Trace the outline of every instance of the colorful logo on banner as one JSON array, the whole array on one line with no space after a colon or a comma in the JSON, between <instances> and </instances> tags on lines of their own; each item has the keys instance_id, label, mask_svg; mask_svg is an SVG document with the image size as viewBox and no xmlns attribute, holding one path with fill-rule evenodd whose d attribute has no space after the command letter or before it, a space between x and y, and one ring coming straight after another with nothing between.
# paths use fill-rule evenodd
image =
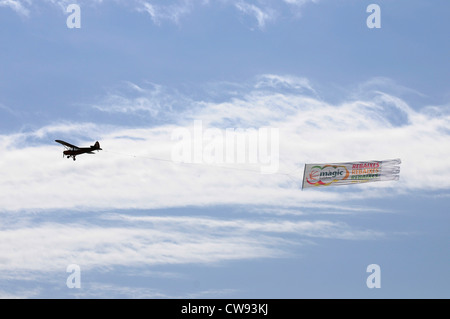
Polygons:
<instances>
[{"instance_id":1,"label":"colorful logo on banner","mask_svg":"<svg viewBox=\"0 0 450 319\"><path fill-rule=\"evenodd\" d=\"M345 166L330 165L318 166L312 166L311 170L306 178L306 182L314 186L318 186L321 185L326 186L341 180L345 180L349 177L350 173Z\"/></svg>"}]
</instances>

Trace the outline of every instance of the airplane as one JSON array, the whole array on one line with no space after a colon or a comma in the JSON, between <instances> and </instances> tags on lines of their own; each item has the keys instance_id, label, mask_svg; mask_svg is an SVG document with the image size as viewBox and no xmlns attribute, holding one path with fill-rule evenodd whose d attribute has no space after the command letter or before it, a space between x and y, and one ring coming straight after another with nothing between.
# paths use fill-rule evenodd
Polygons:
<instances>
[{"instance_id":1,"label":"airplane","mask_svg":"<svg viewBox=\"0 0 450 319\"><path fill-rule=\"evenodd\" d=\"M54 141L61 144L66 148L63 152L63 157L66 156L68 158L72 157L74 161L76 160L76 156L82 154L96 154L92 151L97 151L102 150L98 141L92 146L88 147L82 148L76 146L61 140L56 140Z\"/></svg>"}]
</instances>

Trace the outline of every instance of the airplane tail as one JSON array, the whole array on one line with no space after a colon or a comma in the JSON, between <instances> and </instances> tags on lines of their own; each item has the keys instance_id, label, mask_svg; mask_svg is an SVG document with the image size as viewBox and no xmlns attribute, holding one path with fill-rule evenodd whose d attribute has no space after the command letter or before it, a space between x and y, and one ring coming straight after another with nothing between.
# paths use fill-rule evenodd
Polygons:
<instances>
[{"instance_id":1,"label":"airplane tail","mask_svg":"<svg viewBox=\"0 0 450 319\"><path fill-rule=\"evenodd\" d=\"M95 146L90 146L96 150L102 150L100 147L100 145L98 141L95 141L97 142L93 145Z\"/></svg>"}]
</instances>

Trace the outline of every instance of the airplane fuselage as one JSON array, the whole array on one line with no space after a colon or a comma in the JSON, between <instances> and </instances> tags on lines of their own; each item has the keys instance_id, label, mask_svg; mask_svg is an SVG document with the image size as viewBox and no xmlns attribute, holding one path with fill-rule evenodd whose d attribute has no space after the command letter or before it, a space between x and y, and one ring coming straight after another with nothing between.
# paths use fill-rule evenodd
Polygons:
<instances>
[{"instance_id":1,"label":"airplane fuselage","mask_svg":"<svg viewBox=\"0 0 450 319\"><path fill-rule=\"evenodd\" d=\"M56 142L61 144L67 149L63 151L63 156L65 156L68 158L72 157L74 161L75 159L76 161L76 156L82 154L94 154L94 151L98 151L102 150L98 141L93 145L94 146L79 148L81 147L76 146L61 140L55 140Z\"/></svg>"},{"instance_id":2,"label":"airplane fuselage","mask_svg":"<svg viewBox=\"0 0 450 319\"><path fill-rule=\"evenodd\" d=\"M63 154L67 156L74 156L82 154L89 153L93 151L97 150L99 149L93 148L80 148L76 150L67 150L63 151Z\"/></svg>"}]
</instances>

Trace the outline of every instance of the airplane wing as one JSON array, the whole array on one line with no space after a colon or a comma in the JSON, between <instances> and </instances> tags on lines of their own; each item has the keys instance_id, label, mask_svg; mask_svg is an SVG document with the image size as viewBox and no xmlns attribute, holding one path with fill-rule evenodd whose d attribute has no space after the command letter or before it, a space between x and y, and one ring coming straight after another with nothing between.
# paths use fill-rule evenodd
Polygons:
<instances>
[{"instance_id":1,"label":"airplane wing","mask_svg":"<svg viewBox=\"0 0 450 319\"><path fill-rule=\"evenodd\" d=\"M63 145L68 148L75 150L79 149L80 148L76 146L61 140L56 140L54 141Z\"/></svg>"}]
</instances>

